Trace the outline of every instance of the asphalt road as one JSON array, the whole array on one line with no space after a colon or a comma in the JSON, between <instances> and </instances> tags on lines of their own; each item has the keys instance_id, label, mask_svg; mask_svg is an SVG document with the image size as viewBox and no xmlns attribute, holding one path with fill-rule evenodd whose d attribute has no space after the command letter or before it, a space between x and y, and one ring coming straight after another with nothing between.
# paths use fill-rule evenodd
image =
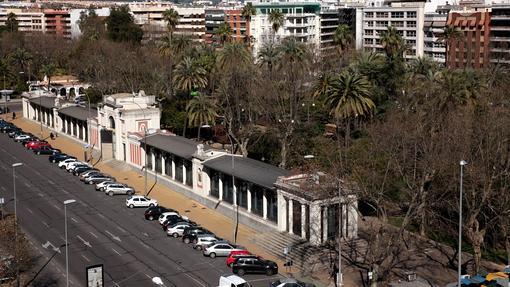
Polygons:
<instances>
[{"instance_id":1,"label":"asphalt road","mask_svg":"<svg viewBox=\"0 0 510 287\"><path fill-rule=\"evenodd\" d=\"M13 212L13 195L12 164L18 162L25 163L16 169L17 211L20 224L36 250L48 257L57 252L48 268L52 270L51 274L57 282L56 286L65 286L65 247L57 248L65 243L64 220L64 200L74 199L78 202L67 206L70 286L86 286L85 269L87 265L104 264L104 286L154 286L150 278L157 276L162 278L165 286L217 286L219 276L232 274L225 264L225 258L210 259L177 239L167 237L157 222L146 221L143 217L143 209L128 209L125 205L125 196L108 197L103 193L94 190L94 186L81 183L78 178L48 162L47 156L38 156L27 150L20 144L16 143L5 134L0 134L0 197L5 197L8 209ZM244 277L255 287L267 285L280 276L248 275Z\"/></svg>"}]
</instances>

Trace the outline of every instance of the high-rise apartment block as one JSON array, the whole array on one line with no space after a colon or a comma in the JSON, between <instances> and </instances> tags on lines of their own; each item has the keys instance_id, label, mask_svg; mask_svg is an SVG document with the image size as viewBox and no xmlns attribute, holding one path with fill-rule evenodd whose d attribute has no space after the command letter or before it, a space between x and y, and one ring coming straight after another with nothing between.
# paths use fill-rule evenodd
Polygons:
<instances>
[{"instance_id":1,"label":"high-rise apartment block","mask_svg":"<svg viewBox=\"0 0 510 287\"><path fill-rule=\"evenodd\" d=\"M440 39L445 27L447 19L448 14L432 13L426 13L424 20L424 55L429 57L436 62L444 64L445 62L445 56L446 52L445 45Z\"/></svg>"},{"instance_id":2,"label":"high-rise apartment block","mask_svg":"<svg viewBox=\"0 0 510 287\"><path fill-rule=\"evenodd\" d=\"M492 9L490 25L490 59L491 63L496 64L510 64L510 5L496 4L492 5Z\"/></svg>"},{"instance_id":3,"label":"high-rise apartment block","mask_svg":"<svg viewBox=\"0 0 510 287\"><path fill-rule=\"evenodd\" d=\"M71 28L70 11L65 9L59 10L52 9L4 8L0 8L0 25L4 25L8 14L12 13L16 15L16 19L18 22L18 30L27 33L33 33L35 32L52 34L69 38L71 37Z\"/></svg>"}]
</instances>

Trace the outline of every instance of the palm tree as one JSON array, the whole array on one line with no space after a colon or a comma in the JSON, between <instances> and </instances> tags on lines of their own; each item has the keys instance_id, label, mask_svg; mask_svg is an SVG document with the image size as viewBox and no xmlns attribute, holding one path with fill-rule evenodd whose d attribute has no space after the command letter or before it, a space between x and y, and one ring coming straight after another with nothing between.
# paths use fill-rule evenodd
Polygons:
<instances>
[{"instance_id":1,"label":"palm tree","mask_svg":"<svg viewBox=\"0 0 510 287\"><path fill-rule=\"evenodd\" d=\"M186 106L186 110L189 124L194 126L198 126L198 139L200 139L200 131L203 124L208 124L214 121L217 116L217 106L213 98L207 96L201 93L199 93L191 99Z\"/></svg>"},{"instance_id":2,"label":"palm tree","mask_svg":"<svg viewBox=\"0 0 510 287\"><path fill-rule=\"evenodd\" d=\"M272 25L272 29L275 37L279 29L284 25L284 21L285 19L284 15L281 11L277 9L273 9L269 14L268 19L269 23L273 24Z\"/></svg>"},{"instance_id":3,"label":"palm tree","mask_svg":"<svg viewBox=\"0 0 510 287\"><path fill-rule=\"evenodd\" d=\"M416 58L411 61L410 66L410 70L414 76L420 75L423 76L427 77L431 74L429 73L433 73L437 70L437 66L435 62L430 57L426 56L422 56Z\"/></svg>"},{"instance_id":4,"label":"palm tree","mask_svg":"<svg viewBox=\"0 0 510 287\"><path fill-rule=\"evenodd\" d=\"M3 81L3 88L5 91L6 87L6 77L10 75L10 73L9 64L8 64L6 59L0 59L0 74L2 75Z\"/></svg>"},{"instance_id":5,"label":"palm tree","mask_svg":"<svg viewBox=\"0 0 510 287\"><path fill-rule=\"evenodd\" d=\"M241 12L241 16L246 20L246 33L245 38L250 39L250 27L251 17L255 15L256 15L256 10L254 6L253 6L251 2L248 2L243 8ZM251 41L248 41L249 45L251 44Z\"/></svg>"},{"instance_id":6,"label":"palm tree","mask_svg":"<svg viewBox=\"0 0 510 287\"><path fill-rule=\"evenodd\" d=\"M25 67L32 59L32 55L26 50L22 48L18 48L12 53L11 57L14 61L15 63L19 65L22 71L24 72L25 68Z\"/></svg>"},{"instance_id":7,"label":"palm tree","mask_svg":"<svg viewBox=\"0 0 510 287\"><path fill-rule=\"evenodd\" d=\"M257 57L259 66L267 66L269 72L271 73L273 69L273 66L276 64L278 60L280 55L280 51L277 46L273 43L269 42L264 44L259 52Z\"/></svg>"},{"instance_id":8,"label":"palm tree","mask_svg":"<svg viewBox=\"0 0 510 287\"><path fill-rule=\"evenodd\" d=\"M193 46L193 42L190 36L186 35L182 34L184 35L177 35L172 39L172 43L174 52L174 56L178 59L179 59Z\"/></svg>"},{"instance_id":9,"label":"palm tree","mask_svg":"<svg viewBox=\"0 0 510 287\"><path fill-rule=\"evenodd\" d=\"M219 36L221 44L225 44L225 42L230 41L233 31L229 23L225 22L221 23L223 24L220 24L216 32L217 35Z\"/></svg>"},{"instance_id":10,"label":"palm tree","mask_svg":"<svg viewBox=\"0 0 510 287\"><path fill-rule=\"evenodd\" d=\"M313 97L316 98L324 97L328 95L331 87L334 81L334 77L333 74L328 71L322 71L317 78L313 84L312 90L313 92Z\"/></svg>"},{"instance_id":11,"label":"palm tree","mask_svg":"<svg viewBox=\"0 0 510 287\"><path fill-rule=\"evenodd\" d=\"M178 89L188 92L192 91L193 89L197 89L204 88L207 84L206 72L204 68L199 65L190 57L186 57L176 66L175 73L173 79L174 83Z\"/></svg>"},{"instance_id":12,"label":"palm tree","mask_svg":"<svg viewBox=\"0 0 510 287\"><path fill-rule=\"evenodd\" d=\"M180 17L177 11L172 8L168 9L163 12L163 18L167 23L167 27L169 32L172 37L174 32L176 27L179 23L179 19Z\"/></svg>"},{"instance_id":13,"label":"palm tree","mask_svg":"<svg viewBox=\"0 0 510 287\"><path fill-rule=\"evenodd\" d=\"M448 67L449 65L448 61L449 49L450 44L454 41L458 41L462 39L464 37L463 36L462 32L458 30L455 26L449 25L444 28L443 33L441 33L438 37L438 42L443 43L445 47L445 67Z\"/></svg>"},{"instance_id":14,"label":"palm tree","mask_svg":"<svg viewBox=\"0 0 510 287\"><path fill-rule=\"evenodd\" d=\"M380 37L381 43L386 52L387 56L391 58L395 58L397 56L401 56L405 50L406 46L405 42L402 36L398 32L396 28L392 26L388 26L387 31L382 32Z\"/></svg>"},{"instance_id":15,"label":"palm tree","mask_svg":"<svg viewBox=\"0 0 510 287\"><path fill-rule=\"evenodd\" d=\"M219 65L223 70L230 71L237 70L238 67L246 65L252 63L252 59L251 54L243 44L239 42L231 42L226 44L220 52L218 57L218 61Z\"/></svg>"},{"instance_id":16,"label":"palm tree","mask_svg":"<svg viewBox=\"0 0 510 287\"><path fill-rule=\"evenodd\" d=\"M351 45L353 39L353 35L351 30L349 26L345 24L340 24L336 29L333 38L334 43L339 47L340 51L343 51Z\"/></svg>"},{"instance_id":17,"label":"palm tree","mask_svg":"<svg viewBox=\"0 0 510 287\"><path fill-rule=\"evenodd\" d=\"M291 65L293 69L294 68L300 68L304 67L307 63L309 59L309 52L306 45L304 43L300 42L294 37L286 37L279 47L281 58L280 56L279 61L280 67L287 65Z\"/></svg>"},{"instance_id":18,"label":"palm tree","mask_svg":"<svg viewBox=\"0 0 510 287\"><path fill-rule=\"evenodd\" d=\"M56 66L52 63L48 63L50 64L43 65L41 71L47 78L48 80L47 86L48 90L48 92L51 92L50 88L51 82L51 77L55 74L56 70Z\"/></svg>"},{"instance_id":19,"label":"palm tree","mask_svg":"<svg viewBox=\"0 0 510 287\"><path fill-rule=\"evenodd\" d=\"M368 115L375 109L375 103L371 100L372 90L372 86L367 78L354 71L345 70L334 79L330 87L327 88L327 93L325 101L327 105L331 108L331 114L338 120Z\"/></svg>"},{"instance_id":20,"label":"palm tree","mask_svg":"<svg viewBox=\"0 0 510 287\"><path fill-rule=\"evenodd\" d=\"M18 25L19 23L17 19L15 14L12 12L10 12L7 16L5 23L6 30L12 33L13 32L17 32L18 30Z\"/></svg>"}]
</instances>

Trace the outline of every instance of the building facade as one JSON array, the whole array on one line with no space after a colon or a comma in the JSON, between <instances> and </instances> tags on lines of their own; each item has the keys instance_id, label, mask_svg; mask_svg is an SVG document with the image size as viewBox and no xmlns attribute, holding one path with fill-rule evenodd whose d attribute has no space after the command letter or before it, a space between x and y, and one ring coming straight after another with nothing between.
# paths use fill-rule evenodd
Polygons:
<instances>
[{"instance_id":1,"label":"building facade","mask_svg":"<svg viewBox=\"0 0 510 287\"><path fill-rule=\"evenodd\" d=\"M71 38L71 15L69 10L65 9L58 10L56 9L43 9L44 17L44 24L45 26L44 31L45 33L63 37L66 38Z\"/></svg>"},{"instance_id":2,"label":"building facade","mask_svg":"<svg viewBox=\"0 0 510 287\"><path fill-rule=\"evenodd\" d=\"M35 9L9 8L0 8L0 25L5 25L5 21L7 20L7 14L14 13L18 22L18 30L26 33L37 32L41 33L45 31L45 19L44 14L42 11Z\"/></svg>"},{"instance_id":3,"label":"building facade","mask_svg":"<svg viewBox=\"0 0 510 287\"><path fill-rule=\"evenodd\" d=\"M488 67L489 63L490 47L490 11L474 11L472 12L450 12L448 18L447 25L456 27L463 35L461 39L454 39L449 43L448 48L447 67L460 68L468 67L478 69Z\"/></svg>"},{"instance_id":4,"label":"building facade","mask_svg":"<svg viewBox=\"0 0 510 287\"><path fill-rule=\"evenodd\" d=\"M402 36L409 48L405 53L405 58L409 59L419 57L424 55L424 2L392 2L388 5L359 7L356 11L356 49L361 49L365 51L383 52L383 47L381 41L381 33L387 30L391 26L395 27L400 35Z\"/></svg>"},{"instance_id":5,"label":"building facade","mask_svg":"<svg viewBox=\"0 0 510 287\"><path fill-rule=\"evenodd\" d=\"M490 62L494 64L510 64L510 4L492 4L492 10L490 24Z\"/></svg>"},{"instance_id":6,"label":"building facade","mask_svg":"<svg viewBox=\"0 0 510 287\"><path fill-rule=\"evenodd\" d=\"M220 25L225 22L225 10L216 8L212 8L210 9L205 9L205 27L204 42L210 44L219 42L217 34L217 31Z\"/></svg>"},{"instance_id":7,"label":"building facade","mask_svg":"<svg viewBox=\"0 0 510 287\"><path fill-rule=\"evenodd\" d=\"M314 49L320 48L320 34L321 28L320 13L321 7L319 2L309 1L281 1L267 0L265 1L253 2L253 5L256 10L256 15L252 17L250 24L250 35L253 36L253 54L257 55L263 45L272 41L278 42L287 37L295 37L301 42L309 44ZM278 10L282 12L284 16L284 25L275 33L272 28L272 24L269 21L269 13L273 10Z\"/></svg>"},{"instance_id":8,"label":"building facade","mask_svg":"<svg viewBox=\"0 0 510 287\"><path fill-rule=\"evenodd\" d=\"M225 22L227 22L231 28L233 33L232 34L232 40L242 42L247 42L247 36L249 40L250 38L249 29L250 23L245 20L241 14L241 10L237 9L230 10L225 10Z\"/></svg>"},{"instance_id":9,"label":"building facade","mask_svg":"<svg viewBox=\"0 0 510 287\"><path fill-rule=\"evenodd\" d=\"M429 57L438 63L444 64L446 51L445 44L440 42L439 39L440 36L443 32L446 25L447 18L447 14L432 13L428 14L425 14L424 31L424 55Z\"/></svg>"}]
</instances>

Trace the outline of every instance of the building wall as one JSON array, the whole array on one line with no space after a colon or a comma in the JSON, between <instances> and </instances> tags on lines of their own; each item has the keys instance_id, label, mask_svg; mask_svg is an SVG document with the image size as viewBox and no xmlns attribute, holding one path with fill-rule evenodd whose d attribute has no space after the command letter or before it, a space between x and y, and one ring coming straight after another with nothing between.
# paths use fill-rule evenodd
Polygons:
<instances>
[{"instance_id":1,"label":"building wall","mask_svg":"<svg viewBox=\"0 0 510 287\"><path fill-rule=\"evenodd\" d=\"M439 43L439 37L443 32L446 24L447 18L447 14L442 14L435 13L431 14L425 14L424 34L424 54L432 59L436 62L444 64L445 62L445 55L446 51L444 43Z\"/></svg>"},{"instance_id":2,"label":"building wall","mask_svg":"<svg viewBox=\"0 0 510 287\"><path fill-rule=\"evenodd\" d=\"M508 4L506 5L495 5L492 7L492 11L490 23L490 59L491 63L510 64L510 5Z\"/></svg>"},{"instance_id":3,"label":"building wall","mask_svg":"<svg viewBox=\"0 0 510 287\"><path fill-rule=\"evenodd\" d=\"M44 32L45 28L44 19L44 13L38 10L34 9L9 8L4 9L0 7L0 25L5 25L5 21L7 20L7 15L10 13L14 13L18 21L18 30L24 32L28 33L33 32Z\"/></svg>"},{"instance_id":4,"label":"building wall","mask_svg":"<svg viewBox=\"0 0 510 287\"><path fill-rule=\"evenodd\" d=\"M205 9L205 28L204 41L209 44L218 42L217 30L220 25L225 22L225 12L223 9L219 9L213 8L215 9Z\"/></svg>"},{"instance_id":5,"label":"building wall","mask_svg":"<svg viewBox=\"0 0 510 287\"><path fill-rule=\"evenodd\" d=\"M405 54L405 58L416 58L424 55L424 2L393 2L391 6L369 7L362 7L357 9L356 18L356 48L368 51L384 52L380 40L380 34L385 31L390 26L394 26L409 46L410 48Z\"/></svg>"},{"instance_id":6,"label":"building wall","mask_svg":"<svg viewBox=\"0 0 510 287\"><path fill-rule=\"evenodd\" d=\"M487 67L489 63L490 45L490 12L483 12L463 13L453 12L449 14L447 25L451 25L455 27L463 33L462 39L458 40L453 40L448 46L447 66L454 68L472 67L477 69Z\"/></svg>"},{"instance_id":7,"label":"building wall","mask_svg":"<svg viewBox=\"0 0 510 287\"><path fill-rule=\"evenodd\" d=\"M71 38L71 16L69 10L63 10L45 9L43 11L45 19L45 33L52 34L59 36L62 36L66 38Z\"/></svg>"},{"instance_id":8,"label":"building wall","mask_svg":"<svg viewBox=\"0 0 510 287\"><path fill-rule=\"evenodd\" d=\"M249 33L249 22L246 21L241 15L241 10L226 10L225 13L225 20L230 26L233 32L232 36L232 40L243 42L241 41L245 41L245 38L250 36Z\"/></svg>"},{"instance_id":9,"label":"building wall","mask_svg":"<svg viewBox=\"0 0 510 287\"><path fill-rule=\"evenodd\" d=\"M256 56L264 44L274 40L277 42L286 37L292 36L304 43L309 43L314 48L319 48L320 44L320 2L294 2L290 1L270 2L260 2L252 2L256 10L256 15L252 17L250 24L250 35L254 37L253 51ZM275 9L279 10L285 15L284 25L280 28L276 34L272 31L272 26L268 19L269 12Z\"/></svg>"}]
</instances>

